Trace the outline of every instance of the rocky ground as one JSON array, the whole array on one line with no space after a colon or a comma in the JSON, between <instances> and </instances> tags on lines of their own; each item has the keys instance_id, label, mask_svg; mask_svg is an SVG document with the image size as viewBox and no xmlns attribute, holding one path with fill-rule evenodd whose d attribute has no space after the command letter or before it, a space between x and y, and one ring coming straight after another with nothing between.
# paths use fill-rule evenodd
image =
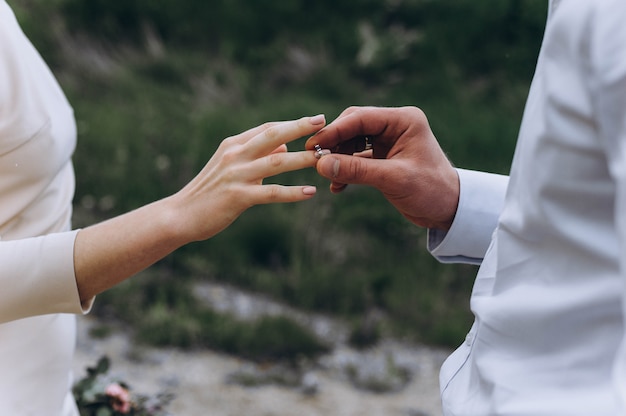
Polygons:
<instances>
[{"instance_id":1,"label":"rocky ground","mask_svg":"<svg viewBox=\"0 0 626 416\"><path fill-rule=\"evenodd\" d=\"M78 344L74 367L77 379L84 375L86 367L94 364L103 355L110 356L112 363L111 373L129 383L135 391L151 395L165 391L173 393L176 397L169 408L174 415L191 416L201 415L232 416L248 415L257 416L315 416L320 415L351 416L439 416L441 412L438 390L438 369L449 351L387 340L368 350L354 350L345 345L341 323L328 318L299 314L286 307L233 289L203 284L197 291L197 295L221 310L228 310L240 316L262 313L289 313L300 320L309 319L308 324L318 333L335 341L332 352L298 370L278 365L258 365L230 356L209 351L187 351L136 346L122 329L103 339L92 339L88 329L98 324L92 316L79 318Z\"/></svg>"}]
</instances>

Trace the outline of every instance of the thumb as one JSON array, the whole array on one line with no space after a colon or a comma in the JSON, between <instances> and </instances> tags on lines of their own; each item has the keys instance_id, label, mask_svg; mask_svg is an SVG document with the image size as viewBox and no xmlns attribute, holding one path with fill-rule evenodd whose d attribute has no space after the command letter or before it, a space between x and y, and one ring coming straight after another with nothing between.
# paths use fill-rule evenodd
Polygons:
<instances>
[{"instance_id":1,"label":"thumb","mask_svg":"<svg viewBox=\"0 0 626 416\"><path fill-rule=\"evenodd\" d=\"M329 179L336 183L349 184L361 184L370 185L376 187L377 184L376 165L379 160L351 156L338 154L332 154L323 157L317 162L316 169L320 175Z\"/></svg>"}]
</instances>

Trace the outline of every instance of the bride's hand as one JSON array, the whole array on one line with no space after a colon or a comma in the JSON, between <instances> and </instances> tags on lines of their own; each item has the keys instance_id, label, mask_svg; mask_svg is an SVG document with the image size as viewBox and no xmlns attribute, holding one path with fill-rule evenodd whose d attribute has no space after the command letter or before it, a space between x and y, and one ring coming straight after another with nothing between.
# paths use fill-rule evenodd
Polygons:
<instances>
[{"instance_id":1,"label":"bride's hand","mask_svg":"<svg viewBox=\"0 0 626 416\"><path fill-rule=\"evenodd\" d=\"M208 239L227 227L245 210L253 205L277 202L293 202L309 199L316 193L313 186L297 186L263 185L263 179L280 173L315 166L317 151L286 152L286 143L316 132L325 125L324 116L315 116L292 121L268 123L224 140L201 172L176 194L106 221L80 230L76 237L74 252L75 274L81 301L85 301L153 264L181 246L193 241Z\"/></svg>"},{"instance_id":2,"label":"bride's hand","mask_svg":"<svg viewBox=\"0 0 626 416\"><path fill-rule=\"evenodd\" d=\"M317 192L314 186L286 186L271 184L263 185L263 179L285 172L314 166L317 161L314 151L287 152L286 143L314 133L321 129L325 123L324 115L305 117L298 120L267 123L237 135L225 139L199 174L186 186L170 199L174 203L178 228L191 241L207 239L220 232L235 220L247 208L259 204L302 201L310 198Z\"/></svg>"}]
</instances>

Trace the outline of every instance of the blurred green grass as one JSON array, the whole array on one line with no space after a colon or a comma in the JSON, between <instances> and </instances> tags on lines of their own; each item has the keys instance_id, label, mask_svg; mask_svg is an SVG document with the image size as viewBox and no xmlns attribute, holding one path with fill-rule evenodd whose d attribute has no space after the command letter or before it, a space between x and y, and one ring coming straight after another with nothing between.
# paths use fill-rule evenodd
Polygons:
<instances>
[{"instance_id":1,"label":"blurred green grass","mask_svg":"<svg viewBox=\"0 0 626 416\"><path fill-rule=\"evenodd\" d=\"M75 204L75 225L81 227L175 192L198 172L222 139L269 120L282 120L323 113L331 120L349 105L417 105L424 109L443 148L456 166L507 173L525 100L542 34L546 5L532 0L444 1L406 0L267 1L170 1L22 0L12 2L23 26L52 67L75 109L80 141L74 158L78 180ZM450 346L460 343L471 323L468 300L476 267L461 265L439 265L425 250L426 234L405 221L375 190L353 186L337 197L325 190L327 183L310 169L273 178L276 182L317 184L321 189L313 200L301 204L253 207L215 239L185 247L153 267L153 273L167 276L168 286L180 301L167 301L147 288L164 284L164 279L143 279L141 285L130 282L99 298L100 310L119 310L141 291L142 303L151 313L120 313L147 342L197 344L203 312L188 309L187 286L203 279L222 281L271 296L306 310L321 311L357 321L373 309L385 312L387 332L425 343ZM152 339L157 325L168 328L174 339ZM233 325L243 334L259 330ZM303 148L303 139L289 146L293 149ZM184 282L179 291L172 282Z\"/></svg>"}]
</instances>

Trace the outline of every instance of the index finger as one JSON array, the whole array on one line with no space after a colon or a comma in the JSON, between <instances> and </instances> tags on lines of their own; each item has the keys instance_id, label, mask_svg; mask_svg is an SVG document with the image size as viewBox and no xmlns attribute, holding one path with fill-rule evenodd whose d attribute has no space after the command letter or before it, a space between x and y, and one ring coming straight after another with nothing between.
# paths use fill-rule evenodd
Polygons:
<instances>
[{"instance_id":1,"label":"index finger","mask_svg":"<svg viewBox=\"0 0 626 416\"><path fill-rule=\"evenodd\" d=\"M351 155L362 152L367 149L369 141L367 136L358 136L340 143L331 149L332 153L339 153Z\"/></svg>"},{"instance_id":2,"label":"index finger","mask_svg":"<svg viewBox=\"0 0 626 416\"><path fill-rule=\"evenodd\" d=\"M384 108L368 107L360 107L347 110L339 117L307 140L305 145L306 149L313 149L315 145L328 149L333 149L333 152L349 154L356 153L365 149L365 136L377 136L383 133L388 125L387 113Z\"/></svg>"}]
</instances>

